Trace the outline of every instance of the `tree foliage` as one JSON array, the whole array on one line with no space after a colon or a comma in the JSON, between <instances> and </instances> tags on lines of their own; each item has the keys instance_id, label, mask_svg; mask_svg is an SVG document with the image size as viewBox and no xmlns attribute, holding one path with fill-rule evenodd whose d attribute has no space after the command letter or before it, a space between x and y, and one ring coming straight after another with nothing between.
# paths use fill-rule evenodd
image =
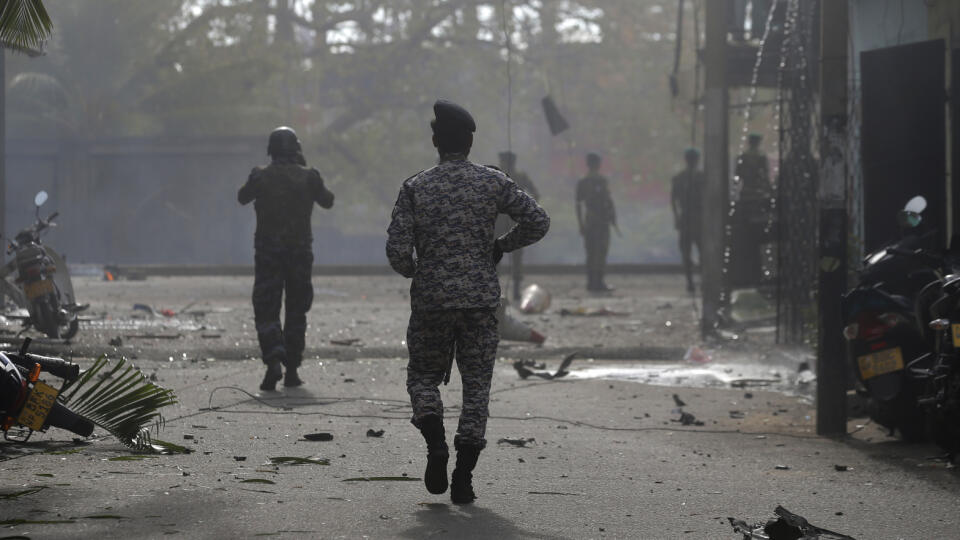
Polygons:
<instances>
[{"instance_id":1,"label":"tree foliage","mask_svg":"<svg viewBox=\"0 0 960 540\"><path fill-rule=\"evenodd\" d=\"M300 133L308 160L319 168L347 207L336 224L346 234L374 234L384 225L368 215L387 216L400 181L433 161L428 125L431 103L440 96L461 102L474 112L479 124L473 159L490 164L507 144L507 108L511 102L510 126L514 150L545 196L543 202L554 215L557 248L577 240L572 214L572 183L583 173L582 156L587 149L601 151L627 226L642 229L651 218L662 213L665 185L679 160L672 157L688 144L687 104L671 101L665 82L672 63L676 3L663 0L231 0L150 0L47 0L47 5L58 29L45 58L17 64L8 79L15 108L11 133L91 138L143 135L217 137L241 134L265 136L274 125L293 125ZM551 138L540 107L540 98L552 94L573 127L567 134ZM641 241L654 246L651 256L663 259L667 238L657 233ZM640 239L613 251L634 258ZM639 209L648 202L660 210Z\"/></svg>"}]
</instances>

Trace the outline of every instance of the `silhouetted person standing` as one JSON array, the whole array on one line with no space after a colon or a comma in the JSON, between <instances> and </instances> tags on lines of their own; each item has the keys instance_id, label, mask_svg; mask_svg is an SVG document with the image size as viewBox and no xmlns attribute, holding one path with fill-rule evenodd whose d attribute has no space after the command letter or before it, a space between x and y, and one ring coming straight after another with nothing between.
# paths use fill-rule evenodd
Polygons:
<instances>
[{"instance_id":1,"label":"silhouetted person standing","mask_svg":"<svg viewBox=\"0 0 960 540\"><path fill-rule=\"evenodd\" d=\"M257 219L255 238L255 279L252 298L256 328L263 361L268 368L259 389L273 392L278 381L284 378L284 386L290 387L304 384L297 374L305 346L306 316L314 299L311 278L313 258L312 247L311 214L315 203L324 208L332 208L335 196L326 188L318 170L306 166L297 134L289 127L279 127L270 134L267 151L273 160L266 168L255 167L238 194L240 204L245 205L253 201ZM285 292L286 309L284 325L280 321L280 311ZM287 367L285 376L282 366Z\"/></svg>"},{"instance_id":2,"label":"silhouetted person standing","mask_svg":"<svg viewBox=\"0 0 960 540\"><path fill-rule=\"evenodd\" d=\"M687 281L687 288L690 293L694 291L692 254L693 246L697 247L698 253L700 248L702 201L704 181L704 173L698 169L700 153L697 149L691 148L685 151L684 156L686 168L673 177L671 185L671 205L675 221L675 228L678 232L679 247Z\"/></svg>"},{"instance_id":3,"label":"silhouetted person standing","mask_svg":"<svg viewBox=\"0 0 960 540\"><path fill-rule=\"evenodd\" d=\"M529 245L546 235L550 218L531 196L499 170L475 164L467 160L476 127L473 117L460 106L441 99L434 104L433 143L439 154L439 164L406 180L401 187L389 224L386 254L393 270L411 279L411 313L407 334L408 351L407 386L413 410L412 423L421 431L428 449L424 483L430 493L439 494L448 490L447 463L449 455L443 423L443 405L438 386L448 378L455 357L463 385L463 401L454 444L457 450L456 464L449 485L454 504L469 504L476 498L472 484L472 473L485 443L490 387L499 336L496 314L501 292L496 266L504 254ZM494 236L496 217L504 212L518 224L501 237Z\"/></svg>"},{"instance_id":4,"label":"silhouetted person standing","mask_svg":"<svg viewBox=\"0 0 960 540\"><path fill-rule=\"evenodd\" d=\"M761 149L762 135L752 132L748 137L748 149L738 157L735 169L735 174L741 182L740 201L767 201L771 194L769 163L767 156Z\"/></svg>"},{"instance_id":5,"label":"silhouetted person standing","mask_svg":"<svg viewBox=\"0 0 960 540\"><path fill-rule=\"evenodd\" d=\"M587 176L578 182L576 192L576 211L580 232L583 237L586 254L587 290L594 292L606 292L614 290L606 284L604 278L607 255L609 250L611 226L617 226L614 205L609 190L607 179L599 174L601 159L597 153L589 153L586 157L588 172Z\"/></svg>"},{"instance_id":6,"label":"silhouetted person standing","mask_svg":"<svg viewBox=\"0 0 960 540\"><path fill-rule=\"evenodd\" d=\"M530 196L537 200L540 196L532 181L525 172L516 170L516 163L517 157L515 153L507 151L499 153L499 168ZM518 249L510 253L513 300L520 301L523 277L523 249ZM513 223L505 214L498 218L497 229L498 234L506 233L511 227Z\"/></svg>"}]
</instances>

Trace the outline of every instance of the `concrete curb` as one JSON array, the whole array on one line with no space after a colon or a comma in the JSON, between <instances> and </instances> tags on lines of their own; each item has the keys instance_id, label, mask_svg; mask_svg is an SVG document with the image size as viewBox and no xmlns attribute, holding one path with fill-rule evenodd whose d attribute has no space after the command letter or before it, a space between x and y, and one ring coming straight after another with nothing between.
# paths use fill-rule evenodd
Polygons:
<instances>
[{"instance_id":1,"label":"concrete curb","mask_svg":"<svg viewBox=\"0 0 960 540\"><path fill-rule=\"evenodd\" d=\"M180 359L185 354L187 358L214 358L218 360L242 360L260 357L260 350L250 347L192 347L179 348L174 341L167 347L146 346L142 347L124 347L77 345L39 340L35 340L29 351L39 354L68 358L72 357L89 358L98 357L104 354L158 360L169 358ZM498 357L521 359L560 359L577 351L579 357L603 360L655 361L681 361L685 352L683 348L648 346L614 347L564 347L516 348L509 343L498 351ZM305 352L305 358L333 359L339 360L407 358L407 347L380 347L330 346L309 348Z\"/></svg>"},{"instance_id":2,"label":"concrete curb","mask_svg":"<svg viewBox=\"0 0 960 540\"><path fill-rule=\"evenodd\" d=\"M128 276L149 277L200 276L254 276L254 265L159 265L106 265L121 278ZM321 265L313 267L313 275L383 276L396 274L388 265ZM606 270L608 274L678 274L684 272L681 264L661 263L639 264L622 263L608 265ZM537 274L546 275L576 275L585 273L584 265L544 264L526 264L523 271L529 275ZM503 275L508 275L510 268L509 264L503 264L498 268Z\"/></svg>"}]
</instances>

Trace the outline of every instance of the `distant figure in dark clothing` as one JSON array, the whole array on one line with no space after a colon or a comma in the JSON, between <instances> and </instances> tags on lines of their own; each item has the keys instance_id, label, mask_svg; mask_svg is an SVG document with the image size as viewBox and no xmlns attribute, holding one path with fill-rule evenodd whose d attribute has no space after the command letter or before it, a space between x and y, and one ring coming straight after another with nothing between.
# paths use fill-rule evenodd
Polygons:
<instances>
[{"instance_id":1,"label":"distant figure in dark clothing","mask_svg":"<svg viewBox=\"0 0 960 540\"><path fill-rule=\"evenodd\" d=\"M739 179L741 184L740 201L752 201L769 200L771 193L769 166L767 155L759 148L762 141L762 135L752 132L748 137L748 149L738 157L735 169L735 174Z\"/></svg>"},{"instance_id":2,"label":"distant figure in dark clothing","mask_svg":"<svg viewBox=\"0 0 960 540\"><path fill-rule=\"evenodd\" d=\"M576 211L580 232L584 239L586 254L587 290L593 292L606 292L614 290L604 282L605 269L610 239L610 226L616 227L615 208L609 191L607 179L599 174L601 159L597 153L589 153L586 158L588 172L587 176L578 182L576 190Z\"/></svg>"},{"instance_id":3,"label":"distant figure in dark clothing","mask_svg":"<svg viewBox=\"0 0 960 540\"><path fill-rule=\"evenodd\" d=\"M334 196L325 186L317 170L306 166L299 141L294 131L287 127L279 127L271 133L267 150L273 161L266 168L255 167L238 194L240 204L245 205L253 201L257 219L255 238L255 279L252 298L256 328L263 361L268 368L259 389L272 392L282 377L287 388L304 384L297 374L305 346L306 317L313 300L311 273L313 260L311 222L313 203L327 209L333 206ZM285 324L281 326L280 313L284 292L286 296ZM287 367L285 377L281 366Z\"/></svg>"},{"instance_id":4,"label":"distant figure in dark clothing","mask_svg":"<svg viewBox=\"0 0 960 540\"><path fill-rule=\"evenodd\" d=\"M704 180L704 173L698 169L700 153L697 149L691 148L685 151L684 156L686 168L673 177L671 189L671 205L675 220L675 228L678 232L679 245L687 282L687 288L690 293L694 291L692 252L694 244L700 250L702 203Z\"/></svg>"},{"instance_id":5,"label":"distant figure in dark clothing","mask_svg":"<svg viewBox=\"0 0 960 540\"><path fill-rule=\"evenodd\" d=\"M515 182L518 186L535 200L539 200L539 194L531 179L525 172L516 170L516 163L517 157L515 153L508 151L499 153L499 169ZM520 301L523 276L523 249L518 249L510 253L513 300ZM498 217L496 231L498 236L506 233L512 228L514 223L505 213Z\"/></svg>"}]
</instances>

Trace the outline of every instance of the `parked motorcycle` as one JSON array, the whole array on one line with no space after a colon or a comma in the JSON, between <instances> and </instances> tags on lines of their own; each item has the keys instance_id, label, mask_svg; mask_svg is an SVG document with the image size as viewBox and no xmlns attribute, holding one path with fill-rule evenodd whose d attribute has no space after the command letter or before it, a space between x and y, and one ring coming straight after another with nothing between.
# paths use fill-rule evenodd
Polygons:
<instances>
[{"instance_id":1,"label":"parked motorcycle","mask_svg":"<svg viewBox=\"0 0 960 540\"><path fill-rule=\"evenodd\" d=\"M76 380L80 373L79 366L61 359L41 356L27 353L25 348L30 344L28 339L19 353L0 352L0 428L7 440L26 442L35 431L45 431L49 426L67 430L86 438L93 432L94 423L76 414L57 399L60 391L43 381L39 380L41 373L45 372L68 381ZM11 432L20 434L11 436Z\"/></svg>"},{"instance_id":2,"label":"parked motorcycle","mask_svg":"<svg viewBox=\"0 0 960 540\"><path fill-rule=\"evenodd\" d=\"M868 413L873 420L893 431L897 429L906 441L919 441L926 437L926 420L924 410L917 401L922 385L905 370L906 362L917 360L917 369L931 364L932 359L926 356L934 345L934 338L926 331L917 315L917 305L926 306L937 292L926 287L945 274L947 263L941 254L931 247L935 231L923 232L921 215L927 203L921 196L908 202L897 218L904 233L902 238L867 256L859 273L857 286L846 293L842 300L844 326L843 333L848 345L848 360L857 392L868 399Z\"/></svg>"},{"instance_id":3,"label":"parked motorcycle","mask_svg":"<svg viewBox=\"0 0 960 540\"><path fill-rule=\"evenodd\" d=\"M89 306L77 304L68 268L64 259L51 247L41 242L41 234L57 225L54 221L58 214L54 213L46 219L40 218L40 207L49 199L46 191L41 191L35 196L36 221L33 225L20 231L8 244L8 253L14 257L0 272L3 278L0 284L5 294L11 297L18 306L27 310L29 316L24 318L25 323L36 328L51 338L71 339L79 329L78 314ZM10 278L15 272L16 278L11 282Z\"/></svg>"},{"instance_id":4,"label":"parked motorcycle","mask_svg":"<svg viewBox=\"0 0 960 540\"><path fill-rule=\"evenodd\" d=\"M936 291L937 296L924 314L929 329L936 333L935 350L909 363L908 367L910 376L916 380L921 389L916 400L930 419L930 429L933 440L947 451L953 459L960 451L960 274L950 274L929 287Z\"/></svg>"}]
</instances>

